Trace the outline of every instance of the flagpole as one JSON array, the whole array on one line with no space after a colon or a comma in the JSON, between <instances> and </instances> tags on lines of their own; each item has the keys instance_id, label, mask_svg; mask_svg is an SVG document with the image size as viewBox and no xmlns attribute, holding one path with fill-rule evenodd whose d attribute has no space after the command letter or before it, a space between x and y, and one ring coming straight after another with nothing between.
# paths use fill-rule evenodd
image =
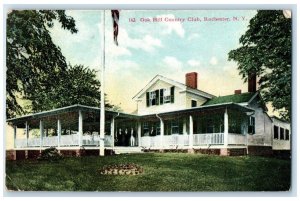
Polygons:
<instances>
[{"instance_id":1,"label":"flagpole","mask_svg":"<svg viewBox=\"0 0 300 201\"><path fill-rule=\"evenodd\" d=\"M104 83L105 65L105 10L103 10L103 34L102 49L102 53L103 53L102 57L102 61L101 80L101 94L100 117L100 147L99 154L100 156L104 156L104 145L105 127L105 96L104 89L105 91Z\"/></svg>"}]
</instances>

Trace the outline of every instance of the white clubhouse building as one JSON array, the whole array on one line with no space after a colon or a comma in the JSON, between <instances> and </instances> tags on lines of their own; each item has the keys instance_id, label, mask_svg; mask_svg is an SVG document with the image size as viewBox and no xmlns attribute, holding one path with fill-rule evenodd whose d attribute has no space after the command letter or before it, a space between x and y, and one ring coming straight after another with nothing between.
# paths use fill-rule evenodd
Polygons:
<instances>
[{"instance_id":1,"label":"white clubhouse building","mask_svg":"<svg viewBox=\"0 0 300 201\"><path fill-rule=\"evenodd\" d=\"M291 137L290 124L277 118L268 116L266 107L261 98L259 91L256 91L256 76L249 77L248 92L242 94L241 90L237 90L231 95L217 97L197 88L197 72L186 73L186 83L183 84L160 75L155 76L146 86L133 97L138 106L136 114L129 114L107 110L105 112L105 136L104 143L105 149L116 153L140 151L172 151L177 150L193 152L208 152L221 155L268 154L274 150L290 150L290 141ZM70 106L28 115L7 120L8 124L14 128L14 148L10 151L19 152L24 151L27 158L32 152L40 151L48 147L55 147L62 153L68 154L83 149L95 153L99 150L100 138L99 132L100 128L100 108L81 105Z\"/></svg>"}]
</instances>

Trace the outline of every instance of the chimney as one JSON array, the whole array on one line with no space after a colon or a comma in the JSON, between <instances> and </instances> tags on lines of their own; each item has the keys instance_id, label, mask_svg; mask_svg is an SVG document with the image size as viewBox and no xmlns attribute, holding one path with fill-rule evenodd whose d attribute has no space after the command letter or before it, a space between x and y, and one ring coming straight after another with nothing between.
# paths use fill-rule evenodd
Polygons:
<instances>
[{"instance_id":1,"label":"chimney","mask_svg":"<svg viewBox=\"0 0 300 201\"><path fill-rule=\"evenodd\" d=\"M235 89L234 94L241 94L241 89L237 90L236 91Z\"/></svg>"},{"instance_id":2,"label":"chimney","mask_svg":"<svg viewBox=\"0 0 300 201\"><path fill-rule=\"evenodd\" d=\"M186 85L191 88L196 89L197 89L197 73L195 72L189 72L191 73L187 73L186 76Z\"/></svg>"},{"instance_id":3,"label":"chimney","mask_svg":"<svg viewBox=\"0 0 300 201\"><path fill-rule=\"evenodd\" d=\"M248 92L256 92L256 73L250 73L252 74L248 74Z\"/></svg>"}]
</instances>

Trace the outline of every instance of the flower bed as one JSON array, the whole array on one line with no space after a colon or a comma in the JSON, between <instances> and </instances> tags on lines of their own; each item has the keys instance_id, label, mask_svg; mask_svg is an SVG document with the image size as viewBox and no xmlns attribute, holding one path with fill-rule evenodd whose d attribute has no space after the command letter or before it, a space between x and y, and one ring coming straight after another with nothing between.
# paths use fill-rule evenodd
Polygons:
<instances>
[{"instance_id":1,"label":"flower bed","mask_svg":"<svg viewBox=\"0 0 300 201\"><path fill-rule=\"evenodd\" d=\"M105 175L137 175L142 173L143 172L143 168L137 165L133 164L121 164L119 165L113 165L105 166L101 169L99 170L100 174Z\"/></svg>"}]
</instances>

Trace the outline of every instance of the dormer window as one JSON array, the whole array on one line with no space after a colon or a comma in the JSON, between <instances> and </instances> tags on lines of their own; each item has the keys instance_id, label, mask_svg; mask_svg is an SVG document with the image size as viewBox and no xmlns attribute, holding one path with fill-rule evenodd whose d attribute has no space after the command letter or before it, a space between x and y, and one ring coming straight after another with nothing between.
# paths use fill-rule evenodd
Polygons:
<instances>
[{"instance_id":1,"label":"dormer window","mask_svg":"<svg viewBox=\"0 0 300 201\"><path fill-rule=\"evenodd\" d=\"M163 96L163 103L170 103L171 101L171 92L170 88L168 89L163 89L163 93L164 91Z\"/></svg>"},{"instance_id":2,"label":"dormer window","mask_svg":"<svg viewBox=\"0 0 300 201\"><path fill-rule=\"evenodd\" d=\"M169 88L167 88L159 89L154 91L148 92L146 92L146 99L147 107L155 105L162 105L168 103L174 103L174 93L175 87L173 86Z\"/></svg>"},{"instance_id":3,"label":"dormer window","mask_svg":"<svg viewBox=\"0 0 300 201\"><path fill-rule=\"evenodd\" d=\"M156 91L147 92L146 97L147 103L147 107L155 105L159 105L159 90L154 90Z\"/></svg>"},{"instance_id":4,"label":"dormer window","mask_svg":"<svg viewBox=\"0 0 300 201\"><path fill-rule=\"evenodd\" d=\"M151 93L150 91L150 101L151 105L155 105L156 103L156 91L152 91Z\"/></svg>"}]
</instances>

